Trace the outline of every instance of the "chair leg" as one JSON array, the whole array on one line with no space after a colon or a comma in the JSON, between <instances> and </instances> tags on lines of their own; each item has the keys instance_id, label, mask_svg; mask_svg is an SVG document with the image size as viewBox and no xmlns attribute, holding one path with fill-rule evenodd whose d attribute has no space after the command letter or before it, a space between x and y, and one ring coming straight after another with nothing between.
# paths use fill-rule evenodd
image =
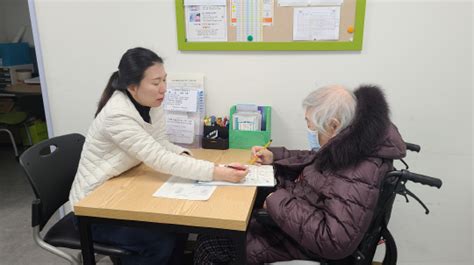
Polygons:
<instances>
[{"instance_id":1,"label":"chair leg","mask_svg":"<svg viewBox=\"0 0 474 265\"><path fill-rule=\"evenodd\" d=\"M33 237L35 242L42 248L69 261L71 265L79 265L80 263L78 259L72 255L57 248L45 242L41 237L39 231L39 226L35 226L34 228L33 226Z\"/></svg>"},{"instance_id":2,"label":"chair leg","mask_svg":"<svg viewBox=\"0 0 474 265\"><path fill-rule=\"evenodd\" d=\"M9 136L10 138L14 149L15 157L18 157L19 156L18 151L17 149L15 140L12 133L11 132L11 131L5 128L1 128L0 131L0 132L3 131L10 135Z\"/></svg>"},{"instance_id":3,"label":"chair leg","mask_svg":"<svg viewBox=\"0 0 474 265\"><path fill-rule=\"evenodd\" d=\"M31 146L33 145L32 140L32 138L28 127L25 121L23 124L25 128L25 132L28 138L29 144Z\"/></svg>"}]
</instances>

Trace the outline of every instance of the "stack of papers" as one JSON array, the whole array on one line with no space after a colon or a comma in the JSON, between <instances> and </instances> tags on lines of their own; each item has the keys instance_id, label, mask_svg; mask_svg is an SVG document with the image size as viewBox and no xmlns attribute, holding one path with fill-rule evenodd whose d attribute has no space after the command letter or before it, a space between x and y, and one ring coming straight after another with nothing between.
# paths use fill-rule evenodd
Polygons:
<instances>
[{"instance_id":1,"label":"stack of papers","mask_svg":"<svg viewBox=\"0 0 474 265\"><path fill-rule=\"evenodd\" d=\"M162 197L175 199L194 200L208 200L213 193L217 186L259 186L272 187L276 185L276 182L274 176L273 167L269 165L258 166L250 165L249 168L249 173L246 177L245 180L239 183L235 183L219 181L213 181L207 182L185 179L175 176L170 177L153 195L155 197Z\"/></svg>"}]
</instances>

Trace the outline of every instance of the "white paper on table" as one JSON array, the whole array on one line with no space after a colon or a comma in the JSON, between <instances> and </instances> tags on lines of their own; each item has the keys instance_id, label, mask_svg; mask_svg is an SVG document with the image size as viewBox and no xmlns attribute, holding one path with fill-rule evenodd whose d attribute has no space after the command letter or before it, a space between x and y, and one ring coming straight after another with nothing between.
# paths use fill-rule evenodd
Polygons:
<instances>
[{"instance_id":1,"label":"white paper on table","mask_svg":"<svg viewBox=\"0 0 474 265\"><path fill-rule=\"evenodd\" d=\"M208 200L215 190L216 186L210 186L198 185L195 180L185 179L174 176L172 176L152 195L155 197L162 197L175 199L194 200Z\"/></svg>"},{"instance_id":2,"label":"white paper on table","mask_svg":"<svg viewBox=\"0 0 474 265\"><path fill-rule=\"evenodd\" d=\"M185 6L194 5L222 5L226 6L226 0L184 0L184 4Z\"/></svg>"},{"instance_id":3,"label":"white paper on table","mask_svg":"<svg viewBox=\"0 0 474 265\"><path fill-rule=\"evenodd\" d=\"M343 0L278 0L278 5L281 6L341 6L343 2Z\"/></svg>"},{"instance_id":4,"label":"white paper on table","mask_svg":"<svg viewBox=\"0 0 474 265\"><path fill-rule=\"evenodd\" d=\"M166 113L166 132L171 142L178 143L189 144L193 143L195 132L195 127L194 120L187 118L187 114L178 115L174 114Z\"/></svg>"},{"instance_id":5,"label":"white paper on table","mask_svg":"<svg viewBox=\"0 0 474 265\"><path fill-rule=\"evenodd\" d=\"M168 88L166 92L165 97L164 109L168 111L176 111L193 112L197 112L198 98L198 91L190 89L183 88L179 89Z\"/></svg>"},{"instance_id":6,"label":"white paper on table","mask_svg":"<svg viewBox=\"0 0 474 265\"><path fill-rule=\"evenodd\" d=\"M186 40L189 42L223 42L227 41L226 5L190 5L185 7L186 27Z\"/></svg>"},{"instance_id":7,"label":"white paper on table","mask_svg":"<svg viewBox=\"0 0 474 265\"><path fill-rule=\"evenodd\" d=\"M235 183L220 181L212 181L208 182L200 181L198 183L205 186L209 185L222 186L254 186L273 187L276 185L276 181L274 177L274 173L272 165L263 165L259 166L253 165L248 165L249 172L244 181L239 183Z\"/></svg>"},{"instance_id":8,"label":"white paper on table","mask_svg":"<svg viewBox=\"0 0 474 265\"><path fill-rule=\"evenodd\" d=\"M340 9L340 7L311 7L309 8L294 8L293 35L293 40L339 40Z\"/></svg>"}]
</instances>

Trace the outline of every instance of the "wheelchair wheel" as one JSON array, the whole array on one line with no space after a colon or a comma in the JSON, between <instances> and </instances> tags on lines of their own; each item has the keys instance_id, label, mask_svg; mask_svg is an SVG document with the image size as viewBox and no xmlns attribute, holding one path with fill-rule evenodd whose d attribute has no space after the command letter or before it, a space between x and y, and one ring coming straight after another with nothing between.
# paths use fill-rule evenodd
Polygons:
<instances>
[{"instance_id":1,"label":"wheelchair wheel","mask_svg":"<svg viewBox=\"0 0 474 265\"><path fill-rule=\"evenodd\" d=\"M395 241L393 237L388 229L383 229L381 235L383 241L384 239L385 245L385 253L382 265L396 265L397 261L397 249Z\"/></svg>"}]
</instances>

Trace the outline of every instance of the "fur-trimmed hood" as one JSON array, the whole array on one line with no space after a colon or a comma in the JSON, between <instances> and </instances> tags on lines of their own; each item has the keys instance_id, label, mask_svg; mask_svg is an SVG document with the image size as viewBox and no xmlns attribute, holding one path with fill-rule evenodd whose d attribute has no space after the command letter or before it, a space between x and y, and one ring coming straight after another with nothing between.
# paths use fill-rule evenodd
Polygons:
<instances>
[{"instance_id":1,"label":"fur-trimmed hood","mask_svg":"<svg viewBox=\"0 0 474 265\"><path fill-rule=\"evenodd\" d=\"M336 170L345 168L357 164L362 160L368 157L377 157L391 159L398 159L404 157L406 152L406 146L397 129L391 122L389 116L389 108L383 92L377 86L363 85L354 91L357 101L355 116L351 124L328 142L316 155L321 169L329 169Z\"/></svg>"}]
</instances>

